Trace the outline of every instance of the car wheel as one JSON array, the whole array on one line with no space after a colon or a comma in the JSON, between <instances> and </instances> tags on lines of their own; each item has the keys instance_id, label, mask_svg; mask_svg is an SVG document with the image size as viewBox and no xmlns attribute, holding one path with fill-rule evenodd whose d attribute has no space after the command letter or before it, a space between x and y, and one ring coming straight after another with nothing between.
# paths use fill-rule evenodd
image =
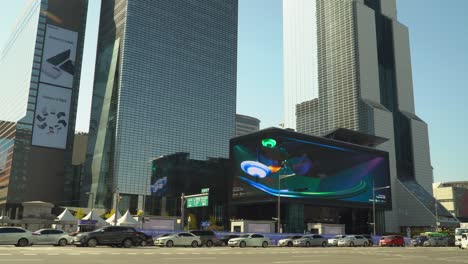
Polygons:
<instances>
[{"instance_id":1,"label":"car wheel","mask_svg":"<svg viewBox=\"0 0 468 264\"><path fill-rule=\"evenodd\" d=\"M310 247L310 242L307 241L305 245L306 247Z\"/></svg>"},{"instance_id":2,"label":"car wheel","mask_svg":"<svg viewBox=\"0 0 468 264\"><path fill-rule=\"evenodd\" d=\"M322 247L327 247L328 245L328 244L325 240L322 244Z\"/></svg>"},{"instance_id":3,"label":"car wheel","mask_svg":"<svg viewBox=\"0 0 468 264\"><path fill-rule=\"evenodd\" d=\"M62 240L61 238L58 242L58 246L61 246L62 247L67 245L68 244L67 240L62 238Z\"/></svg>"},{"instance_id":4,"label":"car wheel","mask_svg":"<svg viewBox=\"0 0 468 264\"><path fill-rule=\"evenodd\" d=\"M128 239L126 239L122 242L122 246L126 248L128 248L132 247L133 243L132 240L127 238Z\"/></svg>"},{"instance_id":5,"label":"car wheel","mask_svg":"<svg viewBox=\"0 0 468 264\"><path fill-rule=\"evenodd\" d=\"M22 238L18 240L17 245L19 247L25 247L29 245L29 243L28 239L24 238Z\"/></svg>"},{"instance_id":6,"label":"car wheel","mask_svg":"<svg viewBox=\"0 0 468 264\"><path fill-rule=\"evenodd\" d=\"M87 246L90 247L96 247L97 245L98 244L96 239L92 238L87 241Z\"/></svg>"},{"instance_id":7,"label":"car wheel","mask_svg":"<svg viewBox=\"0 0 468 264\"><path fill-rule=\"evenodd\" d=\"M191 246L194 248L198 247L198 242L194 240L193 242L192 240Z\"/></svg>"},{"instance_id":8,"label":"car wheel","mask_svg":"<svg viewBox=\"0 0 468 264\"><path fill-rule=\"evenodd\" d=\"M223 247L227 245L226 242L221 242L221 246L223 246Z\"/></svg>"},{"instance_id":9,"label":"car wheel","mask_svg":"<svg viewBox=\"0 0 468 264\"><path fill-rule=\"evenodd\" d=\"M349 246L352 247L354 247L355 246L353 242L350 242Z\"/></svg>"},{"instance_id":10,"label":"car wheel","mask_svg":"<svg viewBox=\"0 0 468 264\"><path fill-rule=\"evenodd\" d=\"M263 249L264 248L268 247L268 242L266 241L265 240L262 244Z\"/></svg>"},{"instance_id":11,"label":"car wheel","mask_svg":"<svg viewBox=\"0 0 468 264\"><path fill-rule=\"evenodd\" d=\"M368 242L364 242L363 247L367 247L368 246Z\"/></svg>"},{"instance_id":12,"label":"car wheel","mask_svg":"<svg viewBox=\"0 0 468 264\"><path fill-rule=\"evenodd\" d=\"M287 246L290 247L294 246L292 245L294 244L290 241L291 242L288 242Z\"/></svg>"},{"instance_id":13,"label":"car wheel","mask_svg":"<svg viewBox=\"0 0 468 264\"><path fill-rule=\"evenodd\" d=\"M208 247L212 247L213 246L213 242L210 240L209 239L206 243L207 248Z\"/></svg>"},{"instance_id":14,"label":"car wheel","mask_svg":"<svg viewBox=\"0 0 468 264\"><path fill-rule=\"evenodd\" d=\"M140 241L139 245L142 247L146 247L147 245L147 241L145 240L141 240L143 241Z\"/></svg>"},{"instance_id":15,"label":"car wheel","mask_svg":"<svg viewBox=\"0 0 468 264\"><path fill-rule=\"evenodd\" d=\"M241 248L247 247L246 246L246 242L245 241L241 241L239 245L240 247Z\"/></svg>"},{"instance_id":16,"label":"car wheel","mask_svg":"<svg viewBox=\"0 0 468 264\"><path fill-rule=\"evenodd\" d=\"M174 244L172 240L170 240L166 242L166 246L169 247L169 248L174 246Z\"/></svg>"}]
</instances>

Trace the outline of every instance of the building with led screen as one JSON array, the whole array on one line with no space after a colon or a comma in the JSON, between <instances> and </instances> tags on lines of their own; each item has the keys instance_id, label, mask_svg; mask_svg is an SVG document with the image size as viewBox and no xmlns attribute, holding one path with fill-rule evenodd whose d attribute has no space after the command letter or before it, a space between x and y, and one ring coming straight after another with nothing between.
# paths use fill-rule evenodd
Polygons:
<instances>
[{"instance_id":1,"label":"building with led screen","mask_svg":"<svg viewBox=\"0 0 468 264\"><path fill-rule=\"evenodd\" d=\"M281 195L281 221L286 232L303 232L307 223L322 223L345 224L347 233L369 233L371 227L368 223L372 221L373 188L385 187L390 185L388 153L386 152L329 139L311 136L277 128L271 128L248 135L232 139L230 152L233 169L232 188L232 204L231 218L262 220L275 218L277 214L277 197ZM377 213L381 214L383 210L391 208L391 191L387 188L377 192L375 197Z\"/></svg>"},{"instance_id":2,"label":"building with led screen","mask_svg":"<svg viewBox=\"0 0 468 264\"><path fill-rule=\"evenodd\" d=\"M21 203L27 201L42 201L63 204L72 202L68 196L71 179L71 162L74 130L79 89L85 27L88 0L31 0L18 20L11 35L0 54L0 200L0 208L11 218L21 217Z\"/></svg>"}]
</instances>

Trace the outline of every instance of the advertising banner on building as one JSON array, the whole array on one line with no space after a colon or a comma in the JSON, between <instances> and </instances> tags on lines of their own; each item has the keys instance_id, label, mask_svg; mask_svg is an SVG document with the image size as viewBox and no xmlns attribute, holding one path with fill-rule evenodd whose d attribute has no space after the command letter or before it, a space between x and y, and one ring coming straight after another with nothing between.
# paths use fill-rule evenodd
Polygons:
<instances>
[{"instance_id":1,"label":"advertising banner on building","mask_svg":"<svg viewBox=\"0 0 468 264\"><path fill-rule=\"evenodd\" d=\"M65 149L66 145L68 128L71 96L72 90L53 86L45 84L40 84L37 98L36 109L34 116L34 126L32 140L32 145L54 148Z\"/></svg>"},{"instance_id":2,"label":"advertising banner on building","mask_svg":"<svg viewBox=\"0 0 468 264\"><path fill-rule=\"evenodd\" d=\"M69 30L48 24L47 26L43 51L43 56L42 60L40 82L56 85L69 88L72 88L75 70L75 62L78 36L77 32Z\"/></svg>"}]
</instances>

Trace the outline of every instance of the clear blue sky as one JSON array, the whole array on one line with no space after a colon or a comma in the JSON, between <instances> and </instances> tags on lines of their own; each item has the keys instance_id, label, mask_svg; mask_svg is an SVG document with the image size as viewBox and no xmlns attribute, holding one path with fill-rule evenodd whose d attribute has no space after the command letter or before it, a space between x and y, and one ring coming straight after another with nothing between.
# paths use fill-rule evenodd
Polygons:
<instances>
[{"instance_id":1,"label":"clear blue sky","mask_svg":"<svg viewBox=\"0 0 468 264\"><path fill-rule=\"evenodd\" d=\"M400 21L409 27L411 44L413 75L417 114L429 124L432 162L436 181L468 180L468 142L465 138L468 134L468 15L468 0L398 0L398 16ZM262 127L277 126L282 120L282 21L281 0L239 0L238 101L238 113L250 115L260 118L262 122ZM87 33L78 112L77 130L88 131L89 115L94 68L95 50L100 0L89 0L90 4L88 18ZM29 0L14 0L2 5L2 14L0 18L0 44L2 47L18 15Z\"/></svg>"}]
</instances>

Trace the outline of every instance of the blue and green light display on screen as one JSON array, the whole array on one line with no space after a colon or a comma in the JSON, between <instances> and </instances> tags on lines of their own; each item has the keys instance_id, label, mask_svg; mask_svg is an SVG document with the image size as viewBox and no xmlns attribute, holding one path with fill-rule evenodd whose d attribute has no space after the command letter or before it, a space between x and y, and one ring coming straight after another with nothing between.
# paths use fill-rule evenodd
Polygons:
<instances>
[{"instance_id":1,"label":"blue and green light display on screen","mask_svg":"<svg viewBox=\"0 0 468 264\"><path fill-rule=\"evenodd\" d=\"M276 197L278 196L306 201L311 199L318 200L336 201L338 203L342 201L367 204L372 204L372 187L389 186L389 172L388 159L385 152L371 150L350 145L337 144L327 140L307 140L284 135L278 134L274 136L252 137L239 141L232 145L232 156L234 164L233 200L239 199ZM376 202L380 205L386 205L390 203L390 190L379 191L376 197ZM278 180L280 184L278 189Z\"/></svg>"}]
</instances>

